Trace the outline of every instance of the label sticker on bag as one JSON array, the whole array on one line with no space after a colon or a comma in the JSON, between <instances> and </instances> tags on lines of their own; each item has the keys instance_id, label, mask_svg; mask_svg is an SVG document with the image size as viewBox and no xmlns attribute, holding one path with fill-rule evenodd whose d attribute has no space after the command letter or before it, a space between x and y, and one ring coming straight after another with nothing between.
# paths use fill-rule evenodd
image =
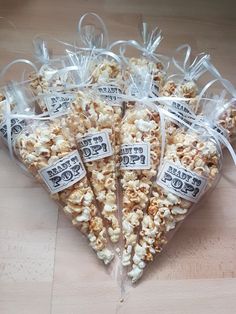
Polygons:
<instances>
[{"instance_id":1,"label":"label sticker on bag","mask_svg":"<svg viewBox=\"0 0 236 314\"><path fill-rule=\"evenodd\" d=\"M15 118L11 119L11 141L13 141L18 134L21 133L21 132L26 125L26 121L23 119L22 119ZM7 141L7 126L6 121L3 121L0 125L0 134L2 138L6 141Z\"/></svg>"},{"instance_id":2,"label":"label sticker on bag","mask_svg":"<svg viewBox=\"0 0 236 314\"><path fill-rule=\"evenodd\" d=\"M195 173L173 163L165 160L162 167L159 175L156 182L159 185L165 189L178 196L195 203L198 201L205 189L207 184L207 178L201 176Z\"/></svg>"},{"instance_id":3,"label":"label sticker on bag","mask_svg":"<svg viewBox=\"0 0 236 314\"><path fill-rule=\"evenodd\" d=\"M56 162L49 166L43 168L38 171L40 175L46 184L48 188L52 194L57 193L71 186L82 179L86 175L86 171L80 157L78 151L73 151L73 152L60 159Z\"/></svg>"},{"instance_id":4,"label":"label sticker on bag","mask_svg":"<svg viewBox=\"0 0 236 314\"><path fill-rule=\"evenodd\" d=\"M133 170L150 169L150 144L148 143L138 143L136 144L125 144L121 145L121 153L120 151L121 159L121 163L120 168L123 170Z\"/></svg>"},{"instance_id":5,"label":"label sticker on bag","mask_svg":"<svg viewBox=\"0 0 236 314\"><path fill-rule=\"evenodd\" d=\"M186 123L190 125L192 124L192 122L188 120L195 116L194 112L186 106L180 103L174 102L172 102L171 105L172 108L169 108L168 111L185 122ZM180 123L177 121L174 122L179 125ZM172 109L173 107L173 111ZM188 117L185 117L186 116Z\"/></svg>"},{"instance_id":6,"label":"label sticker on bag","mask_svg":"<svg viewBox=\"0 0 236 314\"><path fill-rule=\"evenodd\" d=\"M84 136L79 138L78 141L82 154L84 163L85 162L89 162L105 158L110 156L113 155L113 152L109 137L109 135L107 131L103 131L101 132L93 133L89 133Z\"/></svg>"},{"instance_id":7,"label":"label sticker on bag","mask_svg":"<svg viewBox=\"0 0 236 314\"><path fill-rule=\"evenodd\" d=\"M51 115L55 115L57 114L66 112L69 107L71 103L75 98L76 97L72 94L70 94L56 93L51 96L47 96L45 97L45 101L48 111L50 114Z\"/></svg>"},{"instance_id":8,"label":"label sticker on bag","mask_svg":"<svg viewBox=\"0 0 236 314\"><path fill-rule=\"evenodd\" d=\"M107 101L112 106L121 106L122 104L122 99L119 95L123 94L122 93L122 91L118 86L114 85L102 85L97 87L97 92L100 96L103 99Z\"/></svg>"}]
</instances>

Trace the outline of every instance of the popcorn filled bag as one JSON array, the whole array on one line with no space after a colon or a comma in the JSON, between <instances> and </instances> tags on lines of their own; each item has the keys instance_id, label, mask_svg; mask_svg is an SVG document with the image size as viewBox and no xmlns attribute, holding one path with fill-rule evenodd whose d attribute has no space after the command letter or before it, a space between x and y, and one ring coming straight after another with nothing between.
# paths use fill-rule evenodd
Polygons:
<instances>
[{"instance_id":1,"label":"popcorn filled bag","mask_svg":"<svg viewBox=\"0 0 236 314\"><path fill-rule=\"evenodd\" d=\"M51 117L45 117L46 113L38 116L32 115L34 106L33 102L34 98L27 98L25 93L23 93L22 85L13 83L4 89L6 98L1 116L6 126L6 139L11 157L25 170L29 171L49 192L52 198L58 202L63 208L64 212L69 216L72 222L88 239L91 246L96 253L99 259L108 264L112 261L114 254L110 246L102 218L96 205L95 197L87 177L87 173L78 151L76 141L67 124L66 115L57 118ZM16 120L25 122L16 129L19 131L12 136L15 125L11 122Z\"/></svg>"},{"instance_id":2,"label":"popcorn filled bag","mask_svg":"<svg viewBox=\"0 0 236 314\"><path fill-rule=\"evenodd\" d=\"M128 274L134 284L143 274L146 265L153 261L155 255L159 254L175 233L176 229L192 210L202 197L215 186L219 179L221 171L222 157L221 147L220 143L224 143L229 149L235 162L236 162L235 153L227 140L223 135L212 129L201 121L197 120L189 126L183 119L181 126L181 120L180 116L176 117L172 113L164 112L166 116L179 124L172 136L167 136L164 152L157 173L155 180L152 186L149 199L149 203L143 216L141 229L139 233L138 241L135 245L132 260L132 269Z\"/></svg>"},{"instance_id":3,"label":"popcorn filled bag","mask_svg":"<svg viewBox=\"0 0 236 314\"><path fill-rule=\"evenodd\" d=\"M86 170L77 149L76 141L67 124L65 117L51 118L40 116L22 114L21 108L17 108L15 112L10 112L10 105L7 103L8 109L5 116L7 126L11 127L10 122L13 118L24 119L27 123L10 143L9 149L11 153L23 167L27 169L50 193L51 197L59 203L63 207L63 211L69 216L74 226L78 228L88 239L91 246L96 253L99 259L108 264L112 261L114 254L109 244L104 224L96 205L95 197L87 177ZM19 86L15 86L15 91L19 90ZM7 130L8 134L12 130ZM17 104L20 103L15 99Z\"/></svg>"},{"instance_id":4,"label":"popcorn filled bag","mask_svg":"<svg viewBox=\"0 0 236 314\"><path fill-rule=\"evenodd\" d=\"M122 221L124 244L122 256L122 265L128 267L131 263L135 245L138 238L138 231L141 225L143 219L144 211L148 203L151 186L156 175L158 166L160 161L161 151L161 137L160 128L161 122L159 113L153 109L153 107L146 104L151 91L153 80L153 76L147 70L136 73L136 76L131 76L130 85L130 95L127 95L128 104L132 103L126 108L126 112L122 120L120 128L121 153L120 174L120 181L122 192ZM135 89L135 98L131 95Z\"/></svg>"},{"instance_id":5,"label":"popcorn filled bag","mask_svg":"<svg viewBox=\"0 0 236 314\"><path fill-rule=\"evenodd\" d=\"M118 218L118 213L116 189L116 164L114 155L115 149L115 134L113 126L113 108L94 95L81 91L76 94L76 98L71 105L71 110L66 118L67 124L71 132L75 137L87 170L88 176L103 216L107 227L110 238L113 243L118 242L120 234L120 228Z\"/></svg>"},{"instance_id":6,"label":"popcorn filled bag","mask_svg":"<svg viewBox=\"0 0 236 314\"><path fill-rule=\"evenodd\" d=\"M124 241L125 248L123 252L122 261L123 266L127 266L131 264L131 258L138 236L138 231L143 219L143 212L147 205L148 201L148 197L151 189L153 178L155 177L160 158L160 151L161 147L160 142L160 115L147 108L137 105L132 109L128 110L121 124L120 136L121 142L121 164L120 168L121 180L120 180L123 193L123 198L122 221Z\"/></svg>"},{"instance_id":7,"label":"popcorn filled bag","mask_svg":"<svg viewBox=\"0 0 236 314\"><path fill-rule=\"evenodd\" d=\"M118 213L116 189L117 188L116 179L116 153L118 149L116 141L115 132L114 119L116 119L116 114L113 107L108 102L97 95L97 87L89 83L92 79L91 70L91 62L93 55L91 52L87 53L73 53L69 52L69 58L73 65L77 67L77 71L73 71L74 82L78 83L73 93L74 99L70 104L66 119L69 129L76 139L78 147L80 150L82 158L85 164L90 182L100 209L111 240L114 243L118 242L120 234L120 228L118 218Z\"/></svg>"},{"instance_id":8,"label":"popcorn filled bag","mask_svg":"<svg viewBox=\"0 0 236 314\"><path fill-rule=\"evenodd\" d=\"M88 176L104 219L110 238L113 243L118 242L120 233L118 214L116 190L116 168L118 149L115 139L115 130L113 124L116 117L113 106L104 101L96 95L96 89L91 87L91 61L94 53L88 52L73 53L68 51L68 55L66 59L66 67L59 69L54 69L52 76L48 80L49 84L60 73L69 73L74 82L73 88L64 81L60 88L54 86L37 94L36 99L39 100L39 105L42 112L52 117L65 114L67 123L72 135L75 137L87 170Z\"/></svg>"}]
</instances>

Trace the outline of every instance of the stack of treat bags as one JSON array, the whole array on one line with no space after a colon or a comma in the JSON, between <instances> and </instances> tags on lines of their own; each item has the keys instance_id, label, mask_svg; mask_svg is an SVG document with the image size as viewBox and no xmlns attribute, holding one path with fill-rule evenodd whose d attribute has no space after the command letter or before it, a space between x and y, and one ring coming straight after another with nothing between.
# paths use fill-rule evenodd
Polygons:
<instances>
[{"instance_id":1,"label":"stack of treat bags","mask_svg":"<svg viewBox=\"0 0 236 314\"><path fill-rule=\"evenodd\" d=\"M134 283L142 276L146 267L163 248L174 234L177 228L203 196L215 187L220 177L223 159L222 148L228 148L236 164L236 157L231 144L236 135L236 91L232 84L223 78L211 62L209 55L200 54L190 63L191 49L189 45L181 45L176 52L183 54L184 62L180 63L175 57L169 58L155 52L162 38L159 28L149 31L145 22L142 27L142 42L120 40L109 45L102 20L93 12L82 17L78 27L84 46L66 45L64 55L52 57L44 40L38 37L34 43L38 59L36 65L26 59L25 64L33 66L33 71L20 82L13 81L0 89L0 131L2 142L9 150L10 156L47 189L53 199L59 204L74 226L86 236L97 257L107 265L118 265L123 280L129 280ZM103 30L100 34L95 26L84 23L84 18L90 15L102 24ZM128 57L126 52L129 47L136 48L139 57ZM203 85L199 81L206 73L212 78ZM8 68L18 62L14 61L0 72L2 77ZM218 84L218 94L212 87ZM120 53L114 54L115 47Z\"/></svg>"}]
</instances>

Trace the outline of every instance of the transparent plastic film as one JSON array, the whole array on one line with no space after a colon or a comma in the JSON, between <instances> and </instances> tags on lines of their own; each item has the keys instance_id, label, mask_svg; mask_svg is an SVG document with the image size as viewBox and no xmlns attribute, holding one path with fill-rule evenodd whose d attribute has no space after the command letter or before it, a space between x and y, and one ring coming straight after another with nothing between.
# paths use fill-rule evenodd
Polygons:
<instances>
[{"instance_id":1,"label":"transparent plastic film","mask_svg":"<svg viewBox=\"0 0 236 314\"><path fill-rule=\"evenodd\" d=\"M22 115L28 116L33 114L35 110L34 104L27 101L28 97L31 97L31 94L28 94L29 90L25 89L21 85L16 82L11 81L6 86L2 86L0 90L0 136L4 144L9 147L16 137L30 121L26 119L13 116L18 113Z\"/></svg>"},{"instance_id":2,"label":"transparent plastic film","mask_svg":"<svg viewBox=\"0 0 236 314\"><path fill-rule=\"evenodd\" d=\"M71 103L71 109L67 116L67 122L72 134L76 137L77 143L82 155L91 185L106 225L109 236L112 243L118 243L120 236L120 228L118 216L117 196L116 192L117 188L116 179L115 137L113 122L114 114L113 107L109 106L98 97L84 90L84 91L77 92L75 100Z\"/></svg>"},{"instance_id":3,"label":"transparent plastic film","mask_svg":"<svg viewBox=\"0 0 236 314\"><path fill-rule=\"evenodd\" d=\"M67 125L63 117L46 121L37 120L37 116L17 137L14 144L14 151L18 159L28 170L49 192L52 198L62 206L65 213L70 219L73 225L79 229L87 238L91 246L96 253L98 258L104 262L104 264L108 264L112 261L114 254L107 241L106 232L102 219L96 206L95 196L89 183L84 165L76 148L76 142Z\"/></svg>"},{"instance_id":4,"label":"transparent plastic film","mask_svg":"<svg viewBox=\"0 0 236 314\"><path fill-rule=\"evenodd\" d=\"M122 280L122 297L126 299L130 286L131 280L126 276L132 269L132 259L135 253L135 246L138 241L144 215L149 202L149 197L154 179L157 175L157 171L161 156L162 137L161 130L162 121L156 106L150 100L153 77L147 70L141 69L130 76L127 83L126 98L126 110L120 126L121 157L120 170L120 183L122 194L122 229L123 237L122 258L121 262L123 267ZM149 100L148 102L143 101L144 99Z\"/></svg>"},{"instance_id":5,"label":"transparent plastic film","mask_svg":"<svg viewBox=\"0 0 236 314\"><path fill-rule=\"evenodd\" d=\"M196 56L192 62L190 62L191 54L191 47L186 44L182 45L176 49L176 53L183 53L183 60L179 61L176 57L172 57L172 64L175 68L175 74L171 73L168 77L164 85L160 91L160 95L170 97L168 96L185 97L190 109L196 113L197 113L197 105L198 95L201 89L199 82L199 80L207 70L205 66L205 62L211 58L208 54L202 53Z\"/></svg>"},{"instance_id":6,"label":"transparent plastic film","mask_svg":"<svg viewBox=\"0 0 236 314\"><path fill-rule=\"evenodd\" d=\"M221 148L222 144L227 147L236 165L236 156L232 147L225 136L214 129L203 120L199 119L194 120L188 116L184 117L179 116L159 108L159 113L163 112L166 120L171 120L179 125L173 133L168 132L169 123L165 123L166 132L165 130L166 137L164 153L160 163L155 181L152 187L148 206L142 222L142 226L139 236L139 240L134 249L135 253L132 259L132 269L128 274L133 284L142 277L145 268L149 263L153 261L155 255L160 253L165 245L168 243L181 223L205 194L214 188L218 181L221 173L222 157L222 153Z\"/></svg>"},{"instance_id":7,"label":"transparent plastic film","mask_svg":"<svg viewBox=\"0 0 236 314\"><path fill-rule=\"evenodd\" d=\"M212 100L210 100L207 102L203 102L199 99L201 105L200 107L204 114L208 116L218 125L225 130L228 135L230 142L234 142L236 137L236 90L234 85L229 81L223 78L222 76L213 64L209 61L205 62L205 66L215 79L209 82L205 87L201 94L203 99L205 94L210 93L214 95ZM218 88L215 90L216 82Z\"/></svg>"},{"instance_id":8,"label":"transparent plastic film","mask_svg":"<svg viewBox=\"0 0 236 314\"><path fill-rule=\"evenodd\" d=\"M141 38L140 43L134 40L123 41L123 43L120 43L120 53L123 60L126 65L126 76L128 77L133 74L140 70L148 71L153 77L153 90L158 97L160 90L164 85L166 78L166 73L169 66L169 57L155 53L163 38L160 30L157 26L151 30L146 22L142 22L139 26L139 30ZM138 57L126 57L126 52L129 48L133 48L139 53Z\"/></svg>"},{"instance_id":9,"label":"transparent plastic film","mask_svg":"<svg viewBox=\"0 0 236 314\"><path fill-rule=\"evenodd\" d=\"M95 93L99 95L109 105L113 106L114 116L113 115L115 134L115 155L118 156L120 148L119 139L119 127L123 113L123 103L119 96L124 90L124 69L121 58L109 49L109 40L107 27L101 17L92 12L88 12L81 17L78 24L78 32L82 42L84 43L86 49L93 51L95 57L92 59L91 66L92 73L91 75L93 88ZM116 160L117 165L118 167L118 160Z\"/></svg>"},{"instance_id":10,"label":"transparent plastic film","mask_svg":"<svg viewBox=\"0 0 236 314\"><path fill-rule=\"evenodd\" d=\"M138 231L142 222L144 211L148 203L148 198L151 188L153 180L156 175L157 168L160 160L161 147L160 140L160 118L158 113L152 111L144 106L137 105L131 109L127 110L121 124L120 132L121 146L121 154L120 179L123 195L122 221L124 242L125 246L123 253L122 260L123 266L130 266L135 244L138 238Z\"/></svg>"},{"instance_id":11,"label":"transparent plastic film","mask_svg":"<svg viewBox=\"0 0 236 314\"><path fill-rule=\"evenodd\" d=\"M84 47L91 50L94 49L98 52L102 51L103 49L107 50L109 43L108 33L107 28L104 22L100 16L93 12L88 12L81 16L81 17L78 23L78 31L81 42L84 44Z\"/></svg>"},{"instance_id":12,"label":"transparent plastic film","mask_svg":"<svg viewBox=\"0 0 236 314\"><path fill-rule=\"evenodd\" d=\"M230 142L234 141L236 133L236 121L235 102L235 98L232 98L232 94L226 89L222 83L229 82L222 78L223 80L215 79L207 83L199 95L197 104L198 110L198 118L204 120L208 124L215 130L225 136Z\"/></svg>"},{"instance_id":13,"label":"transparent plastic film","mask_svg":"<svg viewBox=\"0 0 236 314\"><path fill-rule=\"evenodd\" d=\"M132 260L132 269L128 274L133 283L142 277L145 268L149 263L153 261L155 255L159 254L165 245L173 235L177 227L186 217L191 212L193 207L205 193L215 185L218 180L221 164L221 154L217 143L209 136L202 137L199 133L179 127L172 137L169 137L165 147L164 157L158 171L158 175L153 185L147 209L143 218L142 227L140 233L139 241L135 246L135 253Z\"/></svg>"}]
</instances>

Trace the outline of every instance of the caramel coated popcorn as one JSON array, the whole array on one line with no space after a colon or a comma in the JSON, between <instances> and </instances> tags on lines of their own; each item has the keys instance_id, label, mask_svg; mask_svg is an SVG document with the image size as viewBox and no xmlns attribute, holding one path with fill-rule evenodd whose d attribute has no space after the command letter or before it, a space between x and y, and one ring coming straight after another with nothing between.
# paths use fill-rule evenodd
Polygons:
<instances>
[{"instance_id":1,"label":"caramel coated popcorn","mask_svg":"<svg viewBox=\"0 0 236 314\"><path fill-rule=\"evenodd\" d=\"M49 180L53 182L53 187L57 187L62 179L67 183L72 173L76 174L79 170L80 166L76 163L72 168L71 163L75 162L75 157L69 161L65 159L76 151L76 144L74 138L71 134L64 119L50 121L46 123L38 122L33 123L30 129L26 130L17 137L15 145L15 150L17 155L22 162L28 169L40 182L45 183L42 179L42 172L48 169ZM87 236L91 246L97 254L98 258L102 260L106 264L110 263L114 255L108 248L107 243L106 230L95 203L95 198L85 172L81 179L65 189L62 185L61 191L52 194L53 199L57 200L63 207L64 212L69 216L72 222L81 232ZM55 174L65 168L65 172L60 176ZM67 171L69 166L71 166L71 171ZM62 161L63 163L58 165Z\"/></svg>"}]
</instances>

